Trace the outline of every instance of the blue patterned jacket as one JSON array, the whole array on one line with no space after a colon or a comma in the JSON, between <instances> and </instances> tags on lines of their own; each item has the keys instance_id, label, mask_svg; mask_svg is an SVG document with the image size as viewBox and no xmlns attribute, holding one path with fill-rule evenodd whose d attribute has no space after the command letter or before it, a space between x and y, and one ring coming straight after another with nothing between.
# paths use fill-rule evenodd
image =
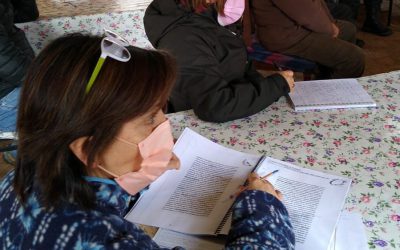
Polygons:
<instances>
[{"instance_id":1,"label":"blue patterned jacket","mask_svg":"<svg viewBox=\"0 0 400 250\"><path fill-rule=\"evenodd\" d=\"M136 201L137 197L131 196L124 191L112 180L96 178L87 179L95 191L97 199L95 209L88 211L83 210L72 203L57 207L53 207L47 210L40 205L35 190L28 197L26 206L22 206L16 197L12 184L15 172L11 171L0 184L0 248L9 250L18 249L90 249L94 250L107 249L160 249L158 245L143 231L136 225L124 220L123 216L129 211L131 205ZM259 191L245 191L237 199L234 205L233 222L226 246L227 249L294 249L294 236L287 212L283 204L269 194ZM182 249L178 247L174 249Z\"/></svg>"}]
</instances>

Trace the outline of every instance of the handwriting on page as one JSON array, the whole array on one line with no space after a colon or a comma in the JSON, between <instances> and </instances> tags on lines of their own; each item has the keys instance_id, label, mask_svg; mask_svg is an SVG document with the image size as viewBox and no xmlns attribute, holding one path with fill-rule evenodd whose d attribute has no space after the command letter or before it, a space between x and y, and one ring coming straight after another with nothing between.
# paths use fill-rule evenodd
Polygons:
<instances>
[{"instance_id":1,"label":"handwriting on page","mask_svg":"<svg viewBox=\"0 0 400 250\"><path fill-rule=\"evenodd\" d=\"M191 167L174 192L162 210L175 211L187 214L199 216L208 216L214 208L217 202L234 175L238 167L228 166L210 161L200 157L196 157L192 167ZM213 176L209 174L213 172Z\"/></svg>"},{"instance_id":2,"label":"handwriting on page","mask_svg":"<svg viewBox=\"0 0 400 250\"><path fill-rule=\"evenodd\" d=\"M369 95L357 81L356 79L333 79L329 80L324 80L301 82L297 82L296 87L294 92L289 93L291 99L297 111L302 111L316 109L346 108L355 107L374 107L377 105Z\"/></svg>"},{"instance_id":3,"label":"handwriting on page","mask_svg":"<svg viewBox=\"0 0 400 250\"><path fill-rule=\"evenodd\" d=\"M336 79L333 85L331 82L324 81L313 83L315 82L305 83L303 84L303 88L298 89L299 93L299 105L306 105L310 104L315 105L319 105L327 103L332 104L337 104L348 103L350 99L355 102L365 102L365 98L370 102L370 97L358 83L347 79L340 80Z\"/></svg>"}]
</instances>

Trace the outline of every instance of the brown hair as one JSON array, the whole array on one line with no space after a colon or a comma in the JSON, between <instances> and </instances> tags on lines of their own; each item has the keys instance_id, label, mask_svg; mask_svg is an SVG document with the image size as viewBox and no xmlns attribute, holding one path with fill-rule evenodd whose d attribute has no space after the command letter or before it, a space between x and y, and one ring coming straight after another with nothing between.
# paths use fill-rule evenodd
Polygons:
<instances>
[{"instance_id":1,"label":"brown hair","mask_svg":"<svg viewBox=\"0 0 400 250\"><path fill-rule=\"evenodd\" d=\"M50 206L55 205L62 201L74 201L85 209L93 206L94 197L91 189L83 177L87 175L86 166L70 151L69 144L80 137L89 137L83 148L88 158L88 166L92 166L95 157L103 152L115 137L125 122L144 114L156 106L163 107L166 103L175 79L175 63L167 53L153 50L146 50L131 46L127 48L131 54L130 61L123 63L110 58L107 58L89 93L85 95L85 88L101 52L100 45L102 38L78 34L73 34L55 40L42 51L34 61L29 71L22 89L17 125L19 139L17 165L15 172L14 187L23 203L33 186L38 187L45 205Z\"/></svg>"},{"instance_id":2,"label":"brown hair","mask_svg":"<svg viewBox=\"0 0 400 250\"><path fill-rule=\"evenodd\" d=\"M214 4L207 3L207 0L183 0L188 2L193 9L194 10L198 10L202 8L206 8L210 6L210 5L214 5L218 13L222 14L223 16L224 12L224 7L226 0L216 0Z\"/></svg>"}]
</instances>

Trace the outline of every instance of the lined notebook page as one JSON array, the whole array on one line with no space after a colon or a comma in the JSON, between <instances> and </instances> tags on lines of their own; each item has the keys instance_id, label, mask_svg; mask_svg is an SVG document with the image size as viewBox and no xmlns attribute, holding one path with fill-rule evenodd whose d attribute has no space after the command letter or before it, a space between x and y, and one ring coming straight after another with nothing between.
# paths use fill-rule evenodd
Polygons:
<instances>
[{"instance_id":1,"label":"lined notebook page","mask_svg":"<svg viewBox=\"0 0 400 250\"><path fill-rule=\"evenodd\" d=\"M314 81L296 82L295 88L293 92L289 94L296 111L302 111L320 109L349 108L364 107L376 107L376 104L369 94L366 92L356 79L333 79L331 80L322 80Z\"/></svg>"}]
</instances>

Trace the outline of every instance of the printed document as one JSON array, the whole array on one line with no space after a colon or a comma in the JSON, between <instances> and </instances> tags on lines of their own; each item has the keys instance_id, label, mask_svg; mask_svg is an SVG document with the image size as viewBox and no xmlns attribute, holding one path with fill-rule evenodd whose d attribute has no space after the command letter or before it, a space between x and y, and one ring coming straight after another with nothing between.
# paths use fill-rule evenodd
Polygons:
<instances>
[{"instance_id":1,"label":"printed document","mask_svg":"<svg viewBox=\"0 0 400 250\"><path fill-rule=\"evenodd\" d=\"M367 239L365 231L365 227L362 220L361 214L352 212L342 211L339 221L334 234L331 239L331 243L328 250L369 250L368 246Z\"/></svg>"},{"instance_id":2,"label":"printed document","mask_svg":"<svg viewBox=\"0 0 400 250\"><path fill-rule=\"evenodd\" d=\"M251 171L256 171L261 177L276 171L268 179L283 195L283 201L290 216L296 238L296 250L327 250L351 184L351 180L347 178L299 167L289 163L267 157L239 152L219 145L186 128L174 147L174 151L181 161L181 169L168 171L153 183L127 215L126 219L132 222L171 230L176 232L160 231L159 239L163 239L164 244L169 240L162 236L168 233L173 239L180 239L187 238L187 242L196 242L193 237L186 234L205 235L228 234L230 225L229 211L233 203L232 194L237 193L239 186L243 185ZM227 223L221 223L227 217Z\"/></svg>"},{"instance_id":3,"label":"printed document","mask_svg":"<svg viewBox=\"0 0 400 250\"><path fill-rule=\"evenodd\" d=\"M261 177L276 170L280 170L276 173L268 178L275 188L281 191L283 195L283 201L288 211L293 226L296 239L296 250L325 250L327 249L345 201L345 199L351 184L351 180L347 178L299 167L289 163L270 158L266 158L259 168L255 170Z\"/></svg>"},{"instance_id":4,"label":"printed document","mask_svg":"<svg viewBox=\"0 0 400 250\"><path fill-rule=\"evenodd\" d=\"M248 176L260 158L260 156L239 152L222 146L212 142L191 130L186 128L174 147L174 152L181 161L181 169L168 171L155 181L139 200L136 205L127 215L126 219L135 223L165 228L179 232L193 234L215 234L220 233L218 229L224 217L235 200L229 197L238 191L239 187L243 185Z\"/></svg>"},{"instance_id":5,"label":"printed document","mask_svg":"<svg viewBox=\"0 0 400 250\"><path fill-rule=\"evenodd\" d=\"M337 224L334 234L332 235L331 242L327 250L368 250L367 238L365 232L365 228L362 221L361 215L358 213L354 213L343 211ZM219 250L224 249L224 245L226 241L226 238L221 236L215 237L211 236L207 237L203 236L196 236L179 233L164 229L159 229L153 239L160 247L172 248L179 245L187 250L201 250L205 249L210 250ZM297 246L297 248L302 246Z\"/></svg>"}]
</instances>

